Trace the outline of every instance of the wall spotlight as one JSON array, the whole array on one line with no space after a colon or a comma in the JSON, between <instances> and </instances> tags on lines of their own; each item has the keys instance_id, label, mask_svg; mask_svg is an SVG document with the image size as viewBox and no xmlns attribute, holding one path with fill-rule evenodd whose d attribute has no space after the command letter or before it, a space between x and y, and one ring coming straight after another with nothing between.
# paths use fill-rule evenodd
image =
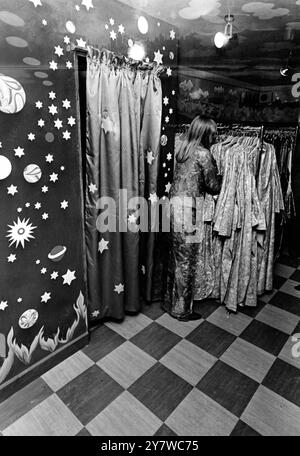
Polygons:
<instances>
[{"instance_id":1,"label":"wall spotlight","mask_svg":"<svg viewBox=\"0 0 300 456\"><path fill-rule=\"evenodd\" d=\"M146 54L144 47L140 44L136 43L134 45L129 48L128 53L129 58L134 59L132 60L140 61L144 59Z\"/></svg>"}]
</instances>

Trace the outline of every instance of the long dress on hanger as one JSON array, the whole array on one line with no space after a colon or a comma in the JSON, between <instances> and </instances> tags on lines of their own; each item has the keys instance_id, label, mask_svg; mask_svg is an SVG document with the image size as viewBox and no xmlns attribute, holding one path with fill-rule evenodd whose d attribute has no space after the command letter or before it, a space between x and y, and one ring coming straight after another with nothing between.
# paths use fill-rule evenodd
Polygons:
<instances>
[{"instance_id":1,"label":"long dress on hanger","mask_svg":"<svg viewBox=\"0 0 300 456\"><path fill-rule=\"evenodd\" d=\"M164 300L162 308L174 317L184 317L192 313L193 299L203 299L202 294L210 294L213 287L213 274L208 272L206 277L204 273L210 270L203 266L203 262L212 260L212 255L208 255L206 247L211 245L211 227L207 227L205 220L209 220L209 213L212 209L212 202L206 199L207 194L215 195L219 193L221 188L221 179L214 159L209 151L203 148L197 148L185 162L177 163L173 182L170 192L171 205L170 216L169 259L165 290ZM195 273L200 270L202 275L200 284L195 287ZM183 217L183 209L186 216L186 211L190 210L191 217ZM203 252L207 253L203 257Z\"/></svg>"}]
</instances>

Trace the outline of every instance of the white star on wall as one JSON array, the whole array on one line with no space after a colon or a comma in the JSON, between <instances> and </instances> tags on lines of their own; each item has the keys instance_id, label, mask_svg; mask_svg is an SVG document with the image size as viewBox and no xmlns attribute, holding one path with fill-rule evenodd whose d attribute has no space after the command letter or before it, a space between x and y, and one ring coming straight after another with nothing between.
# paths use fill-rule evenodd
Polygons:
<instances>
[{"instance_id":1,"label":"white star on wall","mask_svg":"<svg viewBox=\"0 0 300 456\"><path fill-rule=\"evenodd\" d=\"M38 210L41 208L41 203L37 202L36 204L35 202L35 209Z\"/></svg>"},{"instance_id":2,"label":"white star on wall","mask_svg":"<svg viewBox=\"0 0 300 456\"><path fill-rule=\"evenodd\" d=\"M20 158L25 155L24 150L24 149L19 146L15 149L14 148L15 156L16 156Z\"/></svg>"},{"instance_id":3,"label":"white star on wall","mask_svg":"<svg viewBox=\"0 0 300 456\"><path fill-rule=\"evenodd\" d=\"M88 12L89 10L89 9L94 7L92 1L93 0L82 0L81 5L85 6L87 10Z\"/></svg>"},{"instance_id":4,"label":"white star on wall","mask_svg":"<svg viewBox=\"0 0 300 456\"><path fill-rule=\"evenodd\" d=\"M45 220L47 220L49 217L48 213L43 213L42 215L42 219Z\"/></svg>"},{"instance_id":5,"label":"white star on wall","mask_svg":"<svg viewBox=\"0 0 300 456\"><path fill-rule=\"evenodd\" d=\"M45 156L46 162L49 163L53 162L53 155L51 154L47 154L49 155Z\"/></svg>"},{"instance_id":6,"label":"white star on wall","mask_svg":"<svg viewBox=\"0 0 300 456\"><path fill-rule=\"evenodd\" d=\"M92 183L89 185L89 190L91 193L95 193L98 189L96 185Z\"/></svg>"},{"instance_id":7,"label":"white star on wall","mask_svg":"<svg viewBox=\"0 0 300 456\"><path fill-rule=\"evenodd\" d=\"M166 71L167 76L170 77L172 75L172 71L170 67L168 67Z\"/></svg>"},{"instance_id":8,"label":"white star on wall","mask_svg":"<svg viewBox=\"0 0 300 456\"><path fill-rule=\"evenodd\" d=\"M46 292L41 296L41 302L43 303L47 303L51 298L51 293L47 292Z\"/></svg>"},{"instance_id":9,"label":"white star on wall","mask_svg":"<svg viewBox=\"0 0 300 456\"><path fill-rule=\"evenodd\" d=\"M8 193L7 191L8 195L12 195L13 197L17 192L18 194L18 191L17 186L12 185L8 187L7 186Z\"/></svg>"},{"instance_id":10,"label":"white star on wall","mask_svg":"<svg viewBox=\"0 0 300 456\"><path fill-rule=\"evenodd\" d=\"M70 45L70 40L69 36L65 35L67 36L64 36L64 43L68 45L69 43Z\"/></svg>"},{"instance_id":11,"label":"white star on wall","mask_svg":"<svg viewBox=\"0 0 300 456\"><path fill-rule=\"evenodd\" d=\"M71 69L73 67L72 62L68 61L67 60L66 65L67 69Z\"/></svg>"},{"instance_id":12,"label":"white star on wall","mask_svg":"<svg viewBox=\"0 0 300 456\"><path fill-rule=\"evenodd\" d=\"M28 134L28 140L33 141L35 140L35 134L33 134L32 132Z\"/></svg>"},{"instance_id":13,"label":"white star on wall","mask_svg":"<svg viewBox=\"0 0 300 456\"><path fill-rule=\"evenodd\" d=\"M112 18L110 18L109 21L111 26L113 26L115 24L115 20Z\"/></svg>"},{"instance_id":14,"label":"white star on wall","mask_svg":"<svg viewBox=\"0 0 300 456\"><path fill-rule=\"evenodd\" d=\"M151 202L151 204L155 203L159 200L158 199L156 192L152 193L150 193L149 199Z\"/></svg>"},{"instance_id":15,"label":"white star on wall","mask_svg":"<svg viewBox=\"0 0 300 456\"><path fill-rule=\"evenodd\" d=\"M12 262L16 261L16 255L14 254L10 254L7 258L8 263L14 263Z\"/></svg>"},{"instance_id":16,"label":"white star on wall","mask_svg":"<svg viewBox=\"0 0 300 456\"><path fill-rule=\"evenodd\" d=\"M169 181L165 186L165 192L168 193L170 192L171 184Z\"/></svg>"},{"instance_id":17,"label":"white star on wall","mask_svg":"<svg viewBox=\"0 0 300 456\"><path fill-rule=\"evenodd\" d=\"M108 247L109 241L105 241L103 237L100 242L98 244L98 250L102 255L103 251L108 250Z\"/></svg>"},{"instance_id":18,"label":"white star on wall","mask_svg":"<svg viewBox=\"0 0 300 456\"><path fill-rule=\"evenodd\" d=\"M163 103L166 107L169 103L169 98L168 97L164 97L163 99Z\"/></svg>"},{"instance_id":19,"label":"white star on wall","mask_svg":"<svg viewBox=\"0 0 300 456\"><path fill-rule=\"evenodd\" d=\"M50 182L54 182L55 183L58 179L58 174L54 173L53 173L49 176L50 178Z\"/></svg>"},{"instance_id":20,"label":"white star on wall","mask_svg":"<svg viewBox=\"0 0 300 456\"><path fill-rule=\"evenodd\" d=\"M42 193L47 193L48 191L48 187L47 186L43 186L42 189Z\"/></svg>"},{"instance_id":21,"label":"white star on wall","mask_svg":"<svg viewBox=\"0 0 300 456\"><path fill-rule=\"evenodd\" d=\"M92 312L91 316L92 314L92 317L97 317L101 314L100 313L97 309L96 311Z\"/></svg>"},{"instance_id":22,"label":"white star on wall","mask_svg":"<svg viewBox=\"0 0 300 456\"><path fill-rule=\"evenodd\" d=\"M69 109L71 106L71 104L69 100L67 99L66 99L62 101L62 104L65 109Z\"/></svg>"},{"instance_id":23,"label":"white star on wall","mask_svg":"<svg viewBox=\"0 0 300 456\"><path fill-rule=\"evenodd\" d=\"M64 209L64 211L67 207L68 209L68 203L69 205L68 201L65 200L60 203L61 205L61 209Z\"/></svg>"},{"instance_id":24,"label":"white star on wall","mask_svg":"<svg viewBox=\"0 0 300 456\"><path fill-rule=\"evenodd\" d=\"M37 109L41 109L43 107L43 103L41 101L37 101L35 104Z\"/></svg>"},{"instance_id":25,"label":"white star on wall","mask_svg":"<svg viewBox=\"0 0 300 456\"><path fill-rule=\"evenodd\" d=\"M47 273L47 269L46 268L42 268L41 270L41 274L44 275Z\"/></svg>"},{"instance_id":26,"label":"white star on wall","mask_svg":"<svg viewBox=\"0 0 300 456\"><path fill-rule=\"evenodd\" d=\"M152 163L154 160L153 152L151 150L147 152L147 160L148 164L152 165Z\"/></svg>"},{"instance_id":27,"label":"white star on wall","mask_svg":"<svg viewBox=\"0 0 300 456\"><path fill-rule=\"evenodd\" d=\"M63 282L64 286L66 284L71 285L72 281L76 279L75 272L76 271L70 271L68 268L67 272L61 277L65 280Z\"/></svg>"},{"instance_id":28,"label":"white star on wall","mask_svg":"<svg viewBox=\"0 0 300 456\"><path fill-rule=\"evenodd\" d=\"M1 301L0 304L0 310L3 311L8 307L7 301Z\"/></svg>"},{"instance_id":29,"label":"white star on wall","mask_svg":"<svg viewBox=\"0 0 300 456\"><path fill-rule=\"evenodd\" d=\"M169 119L170 120L168 116L165 117L165 122L168 123L169 123Z\"/></svg>"},{"instance_id":30,"label":"white star on wall","mask_svg":"<svg viewBox=\"0 0 300 456\"><path fill-rule=\"evenodd\" d=\"M51 100L54 100L56 97L56 93L52 91L50 91L48 95Z\"/></svg>"},{"instance_id":31,"label":"white star on wall","mask_svg":"<svg viewBox=\"0 0 300 456\"><path fill-rule=\"evenodd\" d=\"M167 155L167 160L170 161L172 159L172 155L173 154L169 153Z\"/></svg>"},{"instance_id":32,"label":"white star on wall","mask_svg":"<svg viewBox=\"0 0 300 456\"><path fill-rule=\"evenodd\" d=\"M43 19L42 22L43 26L47 26L48 23L47 20Z\"/></svg>"},{"instance_id":33,"label":"white star on wall","mask_svg":"<svg viewBox=\"0 0 300 456\"><path fill-rule=\"evenodd\" d=\"M121 23L118 27L118 30L121 35L125 33L125 29L123 25Z\"/></svg>"},{"instance_id":34,"label":"white star on wall","mask_svg":"<svg viewBox=\"0 0 300 456\"><path fill-rule=\"evenodd\" d=\"M113 30L111 31L110 32L110 37L112 40L116 40L117 36L114 30Z\"/></svg>"},{"instance_id":35,"label":"white star on wall","mask_svg":"<svg viewBox=\"0 0 300 456\"><path fill-rule=\"evenodd\" d=\"M42 128L43 127L45 126L45 121L43 119L39 119L38 124L38 126Z\"/></svg>"},{"instance_id":36,"label":"white star on wall","mask_svg":"<svg viewBox=\"0 0 300 456\"><path fill-rule=\"evenodd\" d=\"M117 285L115 285L114 291L119 294L122 294L120 293L124 292L124 284L119 283L121 284Z\"/></svg>"},{"instance_id":37,"label":"white star on wall","mask_svg":"<svg viewBox=\"0 0 300 456\"><path fill-rule=\"evenodd\" d=\"M54 121L55 129L56 127L59 131L60 128L62 128L63 124L61 120L58 118Z\"/></svg>"},{"instance_id":38,"label":"white star on wall","mask_svg":"<svg viewBox=\"0 0 300 456\"><path fill-rule=\"evenodd\" d=\"M175 31L172 29L170 32L170 37L173 41L175 38Z\"/></svg>"},{"instance_id":39,"label":"white star on wall","mask_svg":"<svg viewBox=\"0 0 300 456\"><path fill-rule=\"evenodd\" d=\"M57 273L59 272L53 271L51 275L51 280L56 280L57 279L59 274Z\"/></svg>"},{"instance_id":40,"label":"white star on wall","mask_svg":"<svg viewBox=\"0 0 300 456\"><path fill-rule=\"evenodd\" d=\"M54 46L55 51L54 53L59 57L60 57L64 54L63 49L59 44L58 46Z\"/></svg>"},{"instance_id":41,"label":"white star on wall","mask_svg":"<svg viewBox=\"0 0 300 456\"><path fill-rule=\"evenodd\" d=\"M71 127L75 125L76 123L76 121L74 117L70 116L68 119L68 125L72 126Z\"/></svg>"},{"instance_id":42,"label":"white star on wall","mask_svg":"<svg viewBox=\"0 0 300 456\"><path fill-rule=\"evenodd\" d=\"M160 52L160 50L156 51L158 52L154 52L155 57L154 60L157 64L162 64L163 62L162 58L163 56Z\"/></svg>"},{"instance_id":43,"label":"white star on wall","mask_svg":"<svg viewBox=\"0 0 300 456\"><path fill-rule=\"evenodd\" d=\"M65 140L69 140L71 137L71 133L67 130L63 132L63 137Z\"/></svg>"},{"instance_id":44,"label":"white star on wall","mask_svg":"<svg viewBox=\"0 0 300 456\"><path fill-rule=\"evenodd\" d=\"M49 112L50 114L54 115L58 113L57 109L57 105L56 107L53 103L51 106L48 106Z\"/></svg>"},{"instance_id":45,"label":"white star on wall","mask_svg":"<svg viewBox=\"0 0 300 456\"><path fill-rule=\"evenodd\" d=\"M56 71L58 67L58 64L53 60L49 62L49 66L51 70L52 69L54 71Z\"/></svg>"},{"instance_id":46,"label":"white star on wall","mask_svg":"<svg viewBox=\"0 0 300 456\"><path fill-rule=\"evenodd\" d=\"M18 303L21 303L23 300L20 296L17 300Z\"/></svg>"},{"instance_id":47,"label":"white star on wall","mask_svg":"<svg viewBox=\"0 0 300 456\"><path fill-rule=\"evenodd\" d=\"M81 37L80 39L76 39L77 43L77 46L80 47L85 48L86 46L86 41L84 41Z\"/></svg>"},{"instance_id":48,"label":"white star on wall","mask_svg":"<svg viewBox=\"0 0 300 456\"><path fill-rule=\"evenodd\" d=\"M42 6L41 0L29 0L35 7L36 8L38 6Z\"/></svg>"}]
</instances>

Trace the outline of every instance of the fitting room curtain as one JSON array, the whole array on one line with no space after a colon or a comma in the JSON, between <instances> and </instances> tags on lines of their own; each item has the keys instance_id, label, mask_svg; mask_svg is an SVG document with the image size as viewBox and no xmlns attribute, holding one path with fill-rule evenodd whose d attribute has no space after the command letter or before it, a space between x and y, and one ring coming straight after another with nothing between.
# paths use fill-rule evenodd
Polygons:
<instances>
[{"instance_id":1,"label":"fitting room curtain","mask_svg":"<svg viewBox=\"0 0 300 456\"><path fill-rule=\"evenodd\" d=\"M87 127L86 170L87 175L86 196L86 223L87 269L90 319L110 317L121 320L126 312L131 313L139 312L141 305L141 289L145 299L151 300L153 261L155 234L119 230L120 216L123 224L139 224L138 213L133 209L127 211L126 204L131 197L143 196L148 200L150 194L156 194L159 163L159 150L162 108L162 95L161 82L159 77L162 67L155 64L138 63L105 50L100 51L89 47L87 59ZM116 232L99 232L99 216L103 216L109 207L98 202L100 197L112 197L116 205ZM119 189L126 189L128 195L120 194Z\"/></svg>"}]
</instances>

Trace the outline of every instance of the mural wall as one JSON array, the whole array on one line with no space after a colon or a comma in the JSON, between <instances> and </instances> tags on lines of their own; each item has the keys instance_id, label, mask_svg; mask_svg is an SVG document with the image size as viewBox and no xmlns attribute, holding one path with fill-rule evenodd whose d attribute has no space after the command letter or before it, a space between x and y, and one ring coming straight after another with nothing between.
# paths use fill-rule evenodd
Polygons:
<instances>
[{"instance_id":1,"label":"mural wall","mask_svg":"<svg viewBox=\"0 0 300 456\"><path fill-rule=\"evenodd\" d=\"M81 190L81 157L78 142L80 125L76 107L75 64L74 47L93 45L124 53L137 42L143 44L148 58L166 66L163 83L164 91L162 152L161 192L166 194L172 177L173 124L176 111L176 80L172 75L177 56L177 32L166 23L147 16L149 28L141 33L136 24L141 13L114 0L1 0L0 11L0 278L0 388L31 365L86 333L88 314L85 298L84 255Z\"/></svg>"}]
</instances>

